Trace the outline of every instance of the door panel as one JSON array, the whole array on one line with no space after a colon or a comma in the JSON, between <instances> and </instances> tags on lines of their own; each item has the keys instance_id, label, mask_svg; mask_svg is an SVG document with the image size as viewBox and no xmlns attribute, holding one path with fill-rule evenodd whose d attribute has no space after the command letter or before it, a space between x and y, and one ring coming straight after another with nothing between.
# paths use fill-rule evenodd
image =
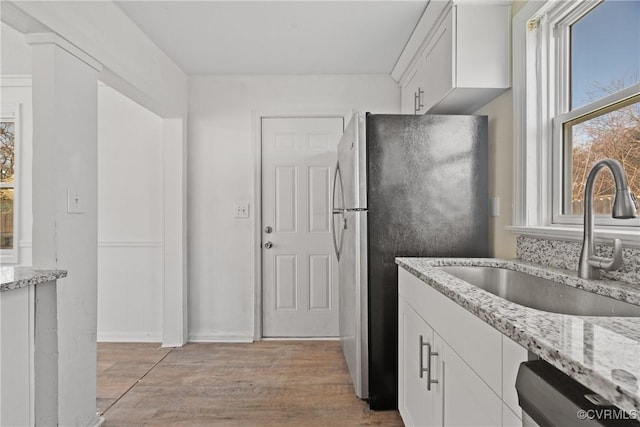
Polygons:
<instances>
[{"instance_id":1,"label":"door panel","mask_svg":"<svg viewBox=\"0 0 640 427\"><path fill-rule=\"evenodd\" d=\"M275 168L276 175L275 180L275 206L276 210L275 214L276 226L275 228L277 232L297 232L297 227L298 187L297 185L298 179L297 167L277 166Z\"/></svg>"},{"instance_id":2,"label":"door panel","mask_svg":"<svg viewBox=\"0 0 640 427\"><path fill-rule=\"evenodd\" d=\"M312 166L308 168L309 196L309 231L325 233L330 232L330 223L329 218L325 213L330 211L330 187L331 167L327 166Z\"/></svg>"},{"instance_id":3,"label":"door panel","mask_svg":"<svg viewBox=\"0 0 640 427\"><path fill-rule=\"evenodd\" d=\"M297 310L297 258L295 254L275 254L276 270L275 284L276 290L276 311L287 310Z\"/></svg>"},{"instance_id":4,"label":"door panel","mask_svg":"<svg viewBox=\"0 0 640 427\"><path fill-rule=\"evenodd\" d=\"M310 275L310 301L309 306L311 311L316 310L331 310L331 257L328 255L309 255Z\"/></svg>"},{"instance_id":5,"label":"door panel","mask_svg":"<svg viewBox=\"0 0 640 427\"><path fill-rule=\"evenodd\" d=\"M337 260L334 254L331 227L332 218L331 207L332 179L337 156L337 144L343 130L343 118L265 118L262 122L262 241L271 245L263 244L262 254L263 266L263 337L322 337L338 335L338 317ZM265 231L268 226L274 228L270 234Z\"/></svg>"}]
</instances>

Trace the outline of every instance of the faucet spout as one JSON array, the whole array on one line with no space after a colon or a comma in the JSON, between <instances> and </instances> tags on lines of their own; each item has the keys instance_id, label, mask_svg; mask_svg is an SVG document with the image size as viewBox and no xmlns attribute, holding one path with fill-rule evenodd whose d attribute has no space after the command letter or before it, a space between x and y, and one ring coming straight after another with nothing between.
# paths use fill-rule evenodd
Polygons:
<instances>
[{"instance_id":1,"label":"faucet spout","mask_svg":"<svg viewBox=\"0 0 640 427\"><path fill-rule=\"evenodd\" d=\"M578 276L587 279L600 279L600 269L609 271L618 269L622 264L622 246L619 239L614 239L614 253L612 259L595 256L594 231L593 191L596 178L600 171L606 167L612 172L616 186L616 193L613 205L612 218L624 219L635 218L637 214L636 198L630 191L625 171L621 163L613 159L604 159L595 164L589 174L586 182L584 194L584 225L583 244L578 269Z\"/></svg>"}]
</instances>

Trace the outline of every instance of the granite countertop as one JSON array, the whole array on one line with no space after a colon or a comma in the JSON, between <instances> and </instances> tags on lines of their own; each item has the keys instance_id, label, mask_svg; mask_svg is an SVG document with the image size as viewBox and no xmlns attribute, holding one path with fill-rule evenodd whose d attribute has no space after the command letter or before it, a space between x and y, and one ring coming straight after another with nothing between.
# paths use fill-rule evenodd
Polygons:
<instances>
[{"instance_id":1,"label":"granite countertop","mask_svg":"<svg viewBox=\"0 0 640 427\"><path fill-rule=\"evenodd\" d=\"M586 280L578 278L576 273L513 260L460 258L396 258L396 263L499 331L627 412L636 413L640 412L640 318L628 317L599 317L566 315L537 310L510 302L432 267L456 265L499 267L522 272L549 279L635 304L640 306L640 287L606 280Z\"/></svg>"},{"instance_id":2,"label":"granite countertop","mask_svg":"<svg viewBox=\"0 0 640 427\"><path fill-rule=\"evenodd\" d=\"M59 279L67 276L67 270L49 270L35 269L31 267L16 267L0 266L0 292L4 292Z\"/></svg>"}]
</instances>

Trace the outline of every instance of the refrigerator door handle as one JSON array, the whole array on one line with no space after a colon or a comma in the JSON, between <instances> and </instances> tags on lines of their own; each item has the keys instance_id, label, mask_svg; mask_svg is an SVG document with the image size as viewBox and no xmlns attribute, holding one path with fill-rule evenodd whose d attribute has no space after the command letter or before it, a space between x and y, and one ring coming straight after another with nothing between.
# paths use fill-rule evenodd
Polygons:
<instances>
[{"instance_id":1,"label":"refrigerator door handle","mask_svg":"<svg viewBox=\"0 0 640 427\"><path fill-rule=\"evenodd\" d=\"M337 162L335 168L333 180L332 201L332 215L342 215L341 221L339 222L344 223L344 228L346 228L346 218L344 218L344 211L345 213L344 204L344 195L342 179L340 171L339 162ZM342 231L340 234L340 240L338 244L336 233L335 220L336 219L332 218L332 228L331 226L332 231L333 243L336 256L339 262L340 259L340 253L342 249L344 234ZM338 184L338 179L340 186L340 192L342 200L342 206L339 210L335 208L335 204L336 188Z\"/></svg>"},{"instance_id":2,"label":"refrigerator door handle","mask_svg":"<svg viewBox=\"0 0 640 427\"><path fill-rule=\"evenodd\" d=\"M338 242L336 238L336 228L332 220L332 231L334 248L337 259L340 261L340 256L343 244L343 238L344 234L342 231L340 234L340 241ZM335 215L343 215L340 222L345 224L343 225L346 230L346 217L345 219L343 211L337 211L332 213Z\"/></svg>"}]
</instances>

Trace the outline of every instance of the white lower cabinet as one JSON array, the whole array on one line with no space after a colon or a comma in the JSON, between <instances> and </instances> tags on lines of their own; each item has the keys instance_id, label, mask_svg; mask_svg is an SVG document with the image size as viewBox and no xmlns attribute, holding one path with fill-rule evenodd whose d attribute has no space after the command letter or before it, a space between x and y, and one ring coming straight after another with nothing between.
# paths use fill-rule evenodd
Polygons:
<instances>
[{"instance_id":1,"label":"white lower cabinet","mask_svg":"<svg viewBox=\"0 0 640 427\"><path fill-rule=\"evenodd\" d=\"M521 426L520 413L515 394L515 376L519 362L527 360L527 351L523 348L459 306L422 281L401 268L399 276L399 341L398 345L399 375L399 411L406 426ZM484 337L483 344L478 346L480 351L472 352L464 342L465 335L471 343L478 337ZM453 329L453 323L461 326ZM504 340L509 340L504 349Z\"/></svg>"},{"instance_id":2,"label":"white lower cabinet","mask_svg":"<svg viewBox=\"0 0 640 427\"><path fill-rule=\"evenodd\" d=\"M400 339L399 352L399 410L404 422L408 426L502 426L502 401L491 389L443 340L411 307L404 299L399 298Z\"/></svg>"}]
</instances>

